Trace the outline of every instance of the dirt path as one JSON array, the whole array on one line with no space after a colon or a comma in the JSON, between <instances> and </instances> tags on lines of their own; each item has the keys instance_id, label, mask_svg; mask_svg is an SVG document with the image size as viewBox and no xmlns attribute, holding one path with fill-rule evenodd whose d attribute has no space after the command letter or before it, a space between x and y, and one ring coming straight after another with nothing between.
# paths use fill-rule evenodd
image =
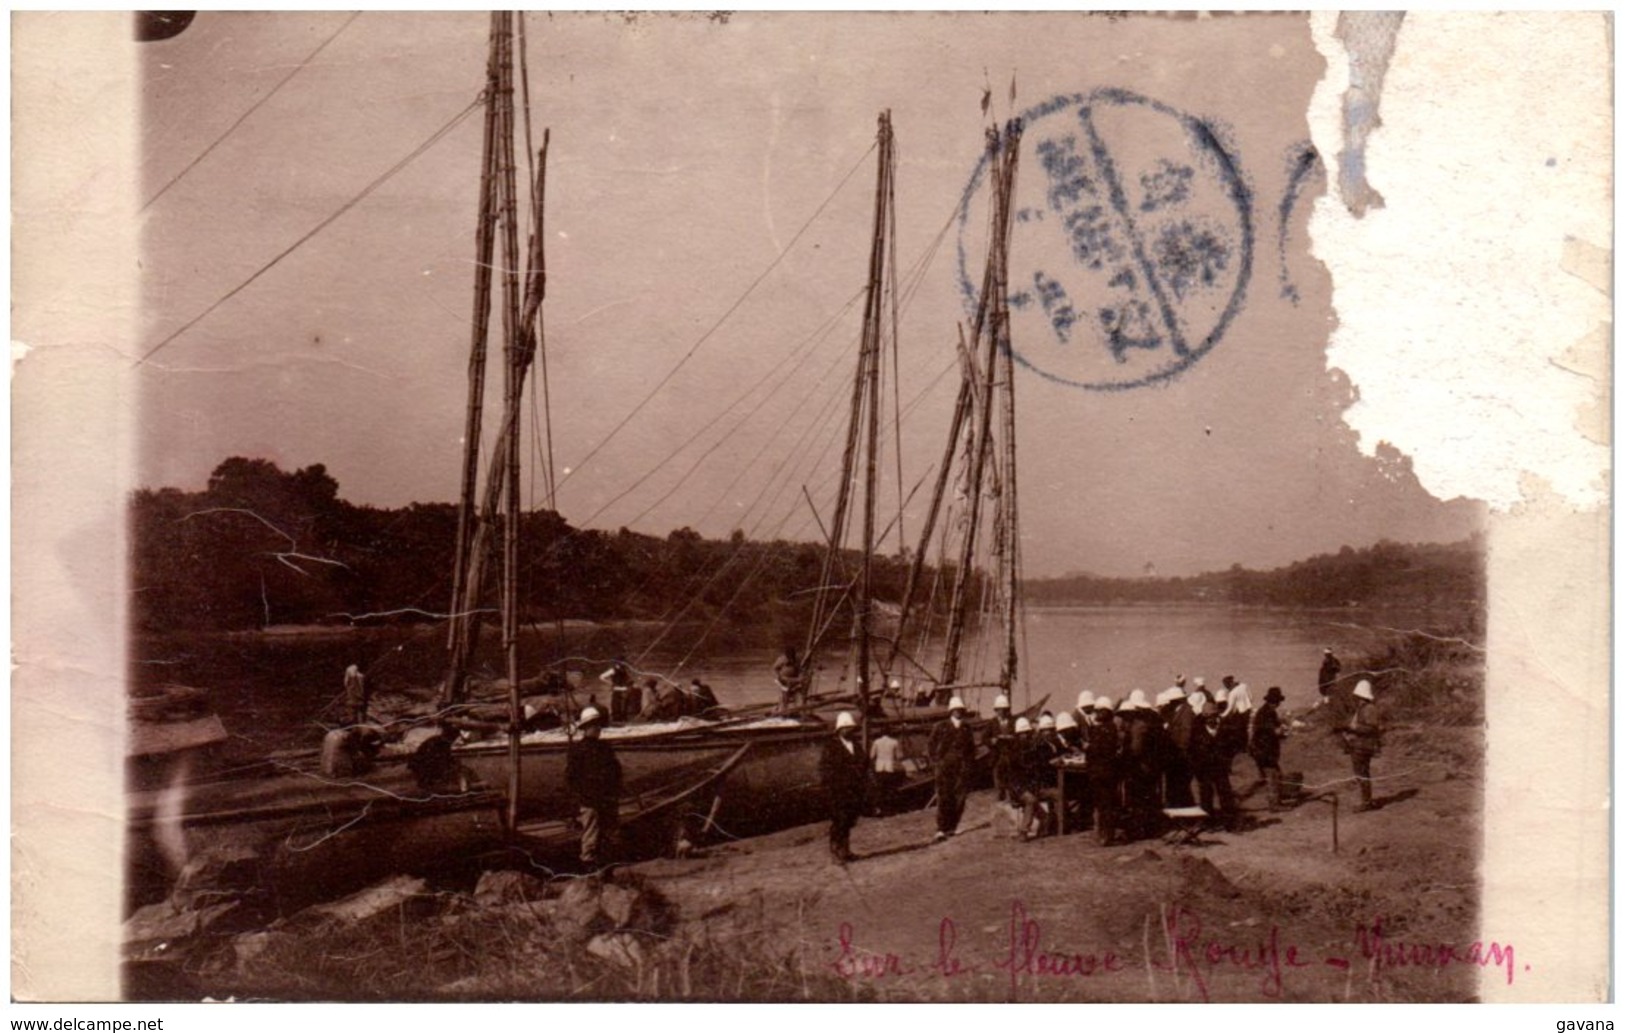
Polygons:
<instances>
[{"instance_id":1,"label":"dirt path","mask_svg":"<svg viewBox=\"0 0 1625 1033\"><path fill-rule=\"evenodd\" d=\"M688 933L716 939L761 937L809 977L836 977L879 999L1022 1001L1461 1001L1475 998L1480 975L1516 979L1527 960L1477 943L1477 862L1481 851L1482 733L1477 729L1396 729L1376 766L1379 811L1349 814L1355 796L1343 755L1310 728L1288 743L1284 767L1305 772L1307 785L1341 792L1338 852L1332 852L1332 807L1312 801L1279 815L1265 812L1261 789L1242 804L1254 826L1246 832L1205 834L1197 845L1171 845L1159 840L1102 849L1087 835L1016 842L989 791L973 795L959 837L929 846L934 817L929 811L861 821L852 839L860 860L843 868L828 861L822 824L718 847L703 859L653 861L634 868L674 904ZM1246 790L1255 772L1249 759L1236 763L1238 790Z\"/></svg>"}]
</instances>

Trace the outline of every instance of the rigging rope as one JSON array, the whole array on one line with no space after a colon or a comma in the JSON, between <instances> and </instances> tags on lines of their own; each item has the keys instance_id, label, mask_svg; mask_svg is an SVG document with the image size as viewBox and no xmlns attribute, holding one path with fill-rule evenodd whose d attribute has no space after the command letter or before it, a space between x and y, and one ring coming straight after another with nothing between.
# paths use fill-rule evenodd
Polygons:
<instances>
[{"instance_id":1,"label":"rigging rope","mask_svg":"<svg viewBox=\"0 0 1625 1033\"><path fill-rule=\"evenodd\" d=\"M159 351L188 331L254 282L369 196L377 189L444 138L483 103L482 97L477 99L437 130L431 136L398 162L372 181L358 193L258 269L245 280L160 341L139 358L135 364L139 366L145 363Z\"/></svg>"},{"instance_id":2,"label":"rigging rope","mask_svg":"<svg viewBox=\"0 0 1625 1033\"><path fill-rule=\"evenodd\" d=\"M211 143L142 204L138 212L143 212L200 163L256 111L268 101L353 23L363 12L358 11L351 14L341 25L266 93L233 122Z\"/></svg>"},{"instance_id":3,"label":"rigging rope","mask_svg":"<svg viewBox=\"0 0 1625 1033\"><path fill-rule=\"evenodd\" d=\"M629 486L603 504L582 522L584 526L596 519L612 506L635 491L724 418L776 374L792 359L801 354L801 359L792 368L792 373L813 353L826 335L824 329L833 326L845 308L783 357L760 378L737 396L732 403L719 411L663 458L658 460ZM653 505L657 505L683 484L700 464L696 463L689 468L668 493ZM759 402L746 419L783 386L782 383ZM725 435L701 457L701 461L728 439ZM647 514L652 505L634 518L633 522Z\"/></svg>"},{"instance_id":4,"label":"rigging rope","mask_svg":"<svg viewBox=\"0 0 1625 1033\"><path fill-rule=\"evenodd\" d=\"M846 175L799 229L789 242L745 290L695 342L685 354L607 435L602 439L559 480L560 485L577 473L601 451L671 380L715 333L743 304L761 283L774 271L862 165L870 151L865 151Z\"/></svg>"}]
</instances>

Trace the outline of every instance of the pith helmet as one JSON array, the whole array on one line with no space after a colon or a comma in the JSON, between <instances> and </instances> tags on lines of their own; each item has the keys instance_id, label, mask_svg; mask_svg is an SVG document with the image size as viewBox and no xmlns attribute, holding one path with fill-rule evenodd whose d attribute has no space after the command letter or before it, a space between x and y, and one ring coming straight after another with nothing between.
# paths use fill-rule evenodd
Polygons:
<instances>
[{"instance_id":1,"label":"pith helmet","mask_svg":"<svg viewBox=\"0 0 1625 1033\"><path fill-rule=\"evenodd\" d=\"M1070 711L1064 711L1056 717L1055 722L1056 729L1062 731L1076 729L1077 724L1075 719Z\"/></svg>"},{"instance_id":2,"label":"pith helmet","mask_svg":"<svg viewBox=\"0 0 1625 1033\"><path fill-rule=\"evenodd\" d=\"M958 696L954 696L949 700L948 709L951 713L956 710L965 710L966 706L962 699Z\"/></svg>"},{"instance_id":3,"label":"pith helmet","mask_svg":"<svg viewBox=\"0 0 1625 1033\"><path fill-rule=\"evenodd\" d=\"M1032 731L1032 725L1026 717L1020 717L1015 721L1014 731L1017 733L1026 733Z\"/></svg>"},{"instance_id":4,"label":"pith helmet","mask_svg":"<svg viewBox=\"0 0 1625 1033\"><path fill-rule=\"evenodd\" d=\"M1090 709L1094 705L1095 699L1094 693L1089 690L1084 690L1079 693L1077 700L1077 709L1082 710Z\"/></svg>"},{"instance_id":5,"label":"pith helmet","mask_svg":"<svg viewBox=\"0 0 1625 1033\"><path fill-rule=\"evenodd\" d=\"M1131 692L1128 703L1133 709L1149 709L1149 704L1143 690L1137 689Z\"/></svg>"},{"instance_id":6,"label":"pith helmet","mask_svg":"<svg viewBox=\"0 0 1625 1033\"><path fill-rule=\"evenodd\" d=\"M596 707L590 706L586 706L581 713L578 719L578 725L587 725L601 720L603 715Z\"/></svg>"},{"instance_id":7,"label":"pith helmet","mask_svg":"<svg viewBox=\"0 0 1625 1033\"><path fill-rule=\"evenodd\" d=\"M993 708L996 710L1001 709L1010 710L1010 702L1007 696L1000 694L994 699Z\"/></svg>"},{"instance_id":8,"label":"pith helmet","mask_svg":"<svg viewBox=\"0 0 1625 1033\"><path fill-rule=\"evenodd\" d=\"M1053 729L1057 726L1054 718L1050 713L1046 712L1040 715L1037 727L1041 730Z\"/></svg>"},{"instance_id":9,"label":"pith helmet","mask_svg":"<svg viewBox=\"0 0 1625 1033\"><path fill-rule=\"evenodd\" d=\"M843 711L838 714L834 727L838 730L857 727L857 723L855 718L851 712L847 711Z\"/></svg>"},{"instance_id":10,"label":"pith helmet","mask_svg":"<svg viewBox=\"0 0 1625 1033\"><path fill-rule=\"evenodd\" d=\"M1374 701L1374 694L1372 684L1367 680L1361 680L1357 685L1353 693L1354 696L1370 701Z\"/></svg>"},{"instance_id":11,"label":"pith helmet","mask_svg":"<svg viewBox=\"0 0 1625 1033\"><path fill-rule=\"evenodd\" d=\"M1105 711L1109 712L1115 709L1114 703L1110 697L1102 695L1098 697L1095 702L1094 709L1098 711Z\"/></svg>"}]
</instances>

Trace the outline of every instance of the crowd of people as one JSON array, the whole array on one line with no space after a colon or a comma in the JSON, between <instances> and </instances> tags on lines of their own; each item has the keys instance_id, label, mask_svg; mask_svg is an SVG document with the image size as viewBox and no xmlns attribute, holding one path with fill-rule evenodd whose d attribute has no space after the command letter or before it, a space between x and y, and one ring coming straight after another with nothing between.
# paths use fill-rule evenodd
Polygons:
<instances>
[{"instance_id":1,"label":"crowd of people","mask_svg":"<svg viewBox=\"0 0 1625 1033\"><path fill-rule=\"evenodd\" d=\"M956 835L987 746L997 800L1013 814L1019 839L1031 839L1062 827L1091 828L1100 844L1109 845L1162 835L1171 819L1194 819L1211 828L1237 830L1243 821L1234 779L1238 757L1248 756L1271 812L1288 805L1280 755L1291 724L1280 711L1286 697L1280 686L1271 686L1255 701L1252 688L1228 675L1211 691L1203 678L1180 677L1153 698L1138 688L1119 700L1084 689L1066 712L1014 717L1007 696L997 697L991 722L974 724L962 699L950 698L947 718L933 728L928 747L937 810L934 842ZM600 677L611 691L608 709L591 704L578 716L582 737L572 745L566 783L581 807L583 863L599 862L602 842L612 837L620 768L598 733L605 724L638 719L657 720L716 707L716 698L698 678L686 689L651 679L641 689L619 661ZM862 815L884 809L893 787L903 778L903 745L882 726L864 748L858 715L842 711L823 750L818 772L830 813L829 850L838 863L851 861L850 833ZM1371 683L1361 680L1346 703L1346 717L1333 725L1351 759L1362 811L1372 808L1371 760L1381 749L1382 723ZM1330 703L1341 666L1328 648L1319 676L1320 707ZM799 666L792 655L777 673L788 703L801 682Z\"/></svg>"},{"instance_id":2,"label":"crowd of people","mask_svg":"<svg viewBox=\"0 0 1625 1033\"><path fill-rule=\"evenodd\" d=\"M626 662L617 659L599 677L599 681L608 687L610 697L606 719L609 724L616 725L637 721L642 722L669 721L685 716L703 716L720 709L720 704L710 685L695 676L686 687L672 681L646 676L640 686ZM598 708L596 695L589 698L589 705Z\"/></svg>"},{"instance_id":3,"label":"crowd of people","mask_svg":"<svg viewBox=\"0 0 1625 1033\"><path fill-rule=\"evenodd\" d=\"M1273 686L1255 704L1250 687L1229 676L1211 693L1200 677L1187 686L1183 675L1153 699L1137 689L1120 701L1085 690L1079 694L1074 708L1055 716L1046 711L1034 722L1025 717L1011 718L1008 699L996 699L992 739L995 788L1000 800L1019 810L1018 835L1028 839L1043 832L1062 804L1057 768L1075 769L1077 790L1067 803L1076 828L1091 824L1100 843L1109 844L1160 834L1169 813L1191 813L1196 806L1212 825L1233 831L1239 820L1238 798L1232 780L1237 756L1249 755L1266 790L1271 811L1284 806L1280 753L1286 728L1279 711L1285 693Z\"/></svg>"}]
</instances>

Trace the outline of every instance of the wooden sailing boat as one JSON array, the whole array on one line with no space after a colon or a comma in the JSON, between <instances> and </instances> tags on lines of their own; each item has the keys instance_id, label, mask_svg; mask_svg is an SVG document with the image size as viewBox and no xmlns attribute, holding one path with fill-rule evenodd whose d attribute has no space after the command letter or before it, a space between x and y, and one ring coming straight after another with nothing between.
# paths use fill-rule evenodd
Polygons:
<instances>
[{"instance_id":1,"label":"wooden sailing boat","mask_svg":"<svg viewBox=\"0 0 1625 1033\"><path fill-rule=\"evenodd\" d=\"M993 239L972 334L980 353L965 368L945 460L888 654L881 659L871 566L876 544L881 367L883 361L894 184L892 127L889 112L880 115L874 212L862 333L851 397L841 481L827 533L826 582L839 582L846 551L842 547L851 523L859 523L858 568L834 605L820 592L809 627L807 657L814 662L844 614L850 613L850 642L857 692L821 695L788 713L749 712L719 719L608 728L632 790L682 769L713 765L748 744L721 786L721 800L710 816L731 832L755 831L818 817L822 812L816 762L836 710L851 706L870 716L865 734L883 729L902 741L905 754L913 758L904 792L930 786L925 742L943 708L886 706L871 687L899 665L904 631L944 499L948 468L963 444L970 508L961 516L966 528L958 559L941 677L930 686L943 704L953 691L986 686L1009 692L1017 674L1013 400L1004 268L1020 125L989 135ZM459 745L455 755L472 770L491 783L519 771L507 797L519 825L556 822L568 815L569 802L561 793L563 760L570 732L557 730L523 735L503 734ZM972 620L971 607L996 597L1006 602L1006 646L998 678L962 683L958 653ZM981 503L997 467L1005 471L990 534L979 537ZM978 548L989 547L1001 560L1000 592L972 571ZM487 489L485 513L493 511L496 491ZM448 686L456 686L461 676L455 659ZM464 594L464 609L476 610L477 597ZM1001 454L993 455L995 439L1003 441ZM510 652L510 685L517 684ZM453 643L470 641L454 630Z\"/></svg>"},{"instance_id":2,"label":"wooden sailing boat","mask_svg":"<svg viewBox=\"0 0 1625 1033\"><path fill-rule=\"evenodd\" d=\"M330 892L394 871L508 844L545 853L560 848L573 804L562 789L569 731L523 734L517 632L519 418L524 381L542 356L542 307L546 280L540 221L548 144L545 132L528 194L534 221L523 261L518 243L512 14L492 15L479 223L467 435L454 609L442 701L453 714L463 701L497 531L502 540L502 634L508 689L507 726L492 736L457 742L426 766L427 747L389 746L363 774L324 771L316 756L283 759L251 778L219 779L133 799L130 829L147 857L211 840L239 845L282 887L321 883ZM816 757L831 730L816 706L794 713L610 730L626 775L622 825L635 832L642 820L657 829L697 807L730 832L757 830L822 816ZM892 195L890 115L882 115L870 277L843 476L827 570L839 570L844 534L858 508L850 489L862 469L860 571L850 595L858 707L871 714L872 671L896 669L902 629L880 663L870 560L875 549L881 344ZM1011 391L1002 271L1017 128L995 137L995 233L973 338L987 352L979 368L968 362L950 435L950 456L967 425L980 429L966 438L975 504L992 468L992 394L1002 353L1006 396ZM480 492L478 465L490 310L498 292L504 333L504 404L493 460ZM972 515L954 590L952 641L937 688L957 688L957 652L981 583L969 575L979 517ZM939 709L894 710L870 722L897 735L917 758ZM844 609L821 609L808 635L814 656ZM906 623L926 548L921 547L899 617ZM994 521L1013 559L1013 507ZM946 483L941 477L922 544L929 544ZM1015 676L1014 637L999 683L1007 689ZM1013 454L1005 457L1005 497L1013 470ZM837 697L818 701L824 707L851 704ZM495 268L503 269L500 293L492 287ZM927 784L929 769L918 768L916 784ZM500 233L504 251L498 267L495 243Z\"/></svg>"}]
</instances>

